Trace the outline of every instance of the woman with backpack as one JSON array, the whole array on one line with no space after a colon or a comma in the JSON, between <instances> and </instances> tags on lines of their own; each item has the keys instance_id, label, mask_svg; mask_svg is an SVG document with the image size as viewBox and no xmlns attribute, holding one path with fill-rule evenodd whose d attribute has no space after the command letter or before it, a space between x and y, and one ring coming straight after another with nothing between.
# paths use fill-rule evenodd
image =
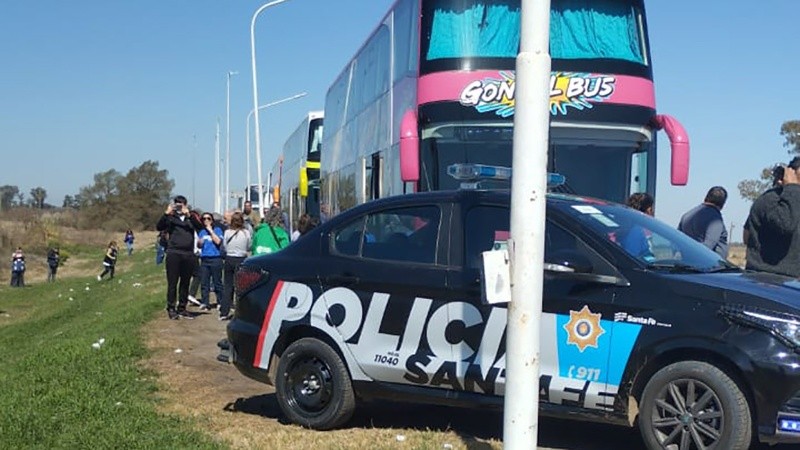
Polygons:
<instances>
[{"instance_id":1,"label":"woman with backpack","mask_svg":"<svg viewBox=\"0 0 800 450\"><path fill-rule=\"evenodd\" d=\"M290 242L290 238L282 225L283 221L283 217L280 208L273 206L265 215L264 223L256 232L252 242L252 255L255 256L265 254L274 253L286 247Z\"/></svg>"},{"instance_id":2,"label":"woman with backpack","mask_svg":"<svg viewBox=\"0 0 800 450\"><path fill-rule=\"evenodd\" d=\"M59 265L60 257L59 247L52 247L48 252L47 258L48 268L48 282L55 282L57 270Z\"/></svg>"}]
</instances>

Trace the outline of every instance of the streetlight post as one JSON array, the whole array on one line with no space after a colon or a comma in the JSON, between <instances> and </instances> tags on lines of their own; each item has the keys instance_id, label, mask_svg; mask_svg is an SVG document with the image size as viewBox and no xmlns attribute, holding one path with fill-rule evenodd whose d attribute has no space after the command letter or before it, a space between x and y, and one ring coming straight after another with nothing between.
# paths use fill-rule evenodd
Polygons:
<instances>
[{"instance_id":1,"label":"streetlight post","mask_svg":"<svg viewBox=\"0 0 800 450\"><path fill-rule=\"evenodd\" d=\"M226 98L226 148L225 167L226 171L225 180L225 211L229 210L230 186L230 108L230 82L231 76L239 74L237 71L227 71Z\"/></svg>"},{"instance_id":2,"label":"streetlight post","mask_svg":"<svg viewBox=\"0 0 800 450\"><path fill-rule=\"evenodd\" d=\"M274 0L259 7L255 12L251 20L250 34L251 42L251 62L252 72L253 94L253 107L255 118L255 135L256 151L259 197L259 202L263 201L263 191L261 161L260 128L259 122L258 105L257 73L256 66L255 41L255 23L259 14L268 8L287 1L288 0ZM263 205L260 205L262 209L259 213L263 213Z\"/></svg>"},{"instance_id":3,"label":"streetlight post","mask_svg":"<svg viewBox=\"0 0 800 450\"><path fill-rule=\"evenodd\" d=\"M250 120L256 109L252 109L247 116L246 128L247 148L247 154L246 163L247 161L246 173L247 187L245 197L247 201L252 201L250 197L250 188L251 182L250 177L251 173L250 162ZM308 93L303 92L298 94L262 105L258 107L259 110L303 97ZM259 191L259 197L263 196L263 192ZM263 201L259 198L259 204ZM260 178L259 180L259 186L261 185Z\"/></svg>"}]
</instances>

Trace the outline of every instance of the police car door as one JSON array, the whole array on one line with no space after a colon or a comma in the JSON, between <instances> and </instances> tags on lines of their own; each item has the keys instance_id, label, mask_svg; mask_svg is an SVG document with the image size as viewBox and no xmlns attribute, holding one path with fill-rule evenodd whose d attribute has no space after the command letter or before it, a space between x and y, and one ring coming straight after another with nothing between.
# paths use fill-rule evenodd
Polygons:
<instances>
[{"instance_id":1,"label":"police car door","mask_svg":"<svg viewBox=\"0 0 800 450\"><path fill-rule=\"evenodd\" d=\"M441 225L450 214L450 205L428 205L391 208L368 213L333 233L331 262L322 269L320 278L329 314L347 348L365 374L374 380L411 384L429 385L442 362L450 359L450 348L444 337L447 311L441 307L451 296L446 287L446 269L439 246Z\"/></svg>"},{"instance_id":2,"label":"police car door","mask_svg":"<svg viewBox=\"0 0 800 450\"><path fill-rule=\"evenodd\" d=\"M621 279L615 268L588 244L552 218L547 219L545 234L545 270L541 344L540 394L543 402L601 411L612 411L615 394L627 359L618 358L614 355L628 354L630 349L621 348L627 341L614 335L614 298L620 286L614 282ZM613 386L609 380L618 380Z\"/></svg>"}]
</instances>

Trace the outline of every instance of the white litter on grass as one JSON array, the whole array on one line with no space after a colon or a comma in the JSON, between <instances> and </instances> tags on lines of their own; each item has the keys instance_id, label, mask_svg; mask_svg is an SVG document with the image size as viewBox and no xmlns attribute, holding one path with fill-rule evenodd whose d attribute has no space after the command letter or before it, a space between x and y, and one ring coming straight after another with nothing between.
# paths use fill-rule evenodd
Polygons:
<instances>
[{"instance_id":1,"label":"white litter on grass","mask_svg":"<svg viewBox=\"0 0 800 450\"><path fill-rule=\"evenodd\" d=\"M115 403L115 406L121 406L122 404L123 403L119 401Z\"/></svg>"},{"instance_id":2,"label":"white litter on grass","mask_svg":"<svg viewBox=\"0 0 800 450\"><path fill-rule=\"evenodd\" d=\"M74 292L74 289L72 288L69 289L70 292Z\"/></svg>"},{"instance_id":3,"label":"white litter on grass","mask_svg":"<svg viewBox=\"0 0 800 450\"><path fill-rule=\"evenodd\" d=\"M122 282L122 280L118 280L118 284L121 284Z\"/></svg>"},{"instance_id":4,"label":"white litter on grass","mask_svg":"<svg viewBox=\"0 0 800 450\"><path fill-rule=\"evenodd\" d=\"M63 295L59 293L58 296L58 298L61 298L62 296Z\"/></svg>"},{"instance_id":5,"label":"white litter on grass","mask_svg":"<svg viewBox=\"0 0 800 450\"><path fill-rule=\"evenodd\" d=\"M73 297L69 297L69 301L74 301L74 298Z\"/></svg>"},{"instance_id":6,"label":"white litter on grass","mask_svg":"<svg viewBox=\"0 0 800 450\"><path fill-rule=\"evenodd\" d=\"M178 354L176 353L182 353L183 351L182 349L178 348L179 349L175 349L174 352L174 353Z\"/></svg>"},{"instance_id":7,"label":"white litter on grass","mask_svg":"<svg viewBox=\"0 0 800 450\"><path fill-rule=\"evenodd\" d=\"M103 314L102 312L95 312L95 314L99 316Z\"/></svg>"},{"instance_id":8,"label":"white litter on grass","mask_svg":"<svg viewBox=\"0 0 800 450\"><path fill-rule=\"evenodd\" d=\"M6 313L4 313L3 316L7 318L11 317L10 314Z\"/></svg>"},{"instance_id":9,"label":"white litter on grass","mask_svg":"<svg viewBox=\"0 0 800 450\"><path fill-rule=\"evenodd\" d=\"M447 443L445 443L444 445L443 443L443 448L449 450L453 449L453 446L451 444Z\"/></svg>"},{"instance_id":10,"label":"white litter on grass","mask_svg":"<svg viewBox=\"0 0 800 450\"><path fill-rule=\"evenodd\" d=\"M402 442L405 441L406 437L403 435L396 435L396 439L398 442Z\"/></svg>"},{"instance_id":11,"label":"white litter on grass","mask_svg":"<svg viewBox=\"0 0 800 450\"><path fill-rule=\"evenodd\" d=\"M133 285L132 286L136 288L138 287L142 287L143 286L142 283L140 283L136 282L138 283L133 283Z\"/></svg>"},{"instance_id":12,"label":"white litter on grass","mask_svg":"<svg viewBox=\"0 0 800 450\"><path fill-rule=\"evenodd\" d=\"M105 339L101 337L98 341L98 343L102 345L103 343L104 345Z\"/></svg>"},{"instance_id":13,"label":"white litter on grass","mask_svg":"<svg viewBox=\"0 0 800 450\"><path fill-rule=\"evenodd\" d=\"M92 348L97 349L95 350L99 350L101 348L101 344L100 344L96 342L92 344Z\"/></svg>"},{"instance_id":14,"label":"white litter on grass","mask_svg":"<svg viewBox=\"0 0 800 450\"><path fill-rule=\"evenodd\" d=\"M86 291L90 291L90 290L89 286L86 286L85 289Z\"/></svg>"}]
</instances>

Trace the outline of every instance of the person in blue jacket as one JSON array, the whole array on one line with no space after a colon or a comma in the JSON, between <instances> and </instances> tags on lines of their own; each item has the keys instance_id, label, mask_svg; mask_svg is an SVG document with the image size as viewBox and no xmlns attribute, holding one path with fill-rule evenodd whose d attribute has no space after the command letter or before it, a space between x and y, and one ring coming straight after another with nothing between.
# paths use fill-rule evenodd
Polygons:
<instances>
[{"instance_id":1,"label":"person in blue jacket","mask_svg":"<svg viewBox=\"0 0 800 450\"><path fill-rule=\"evenodd\" d=\"M221 227L215 224L213 215L210 213L204 213L201 218L204 228L197 233L197 245L200 250L201 280L201 310L208 310L213 308L210 302L210 292L213 282L213 289L219 305L223 293L223 283L222 276L223 266L222 241L224 233Z\"/></svg>"}]
</instances>

